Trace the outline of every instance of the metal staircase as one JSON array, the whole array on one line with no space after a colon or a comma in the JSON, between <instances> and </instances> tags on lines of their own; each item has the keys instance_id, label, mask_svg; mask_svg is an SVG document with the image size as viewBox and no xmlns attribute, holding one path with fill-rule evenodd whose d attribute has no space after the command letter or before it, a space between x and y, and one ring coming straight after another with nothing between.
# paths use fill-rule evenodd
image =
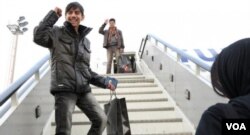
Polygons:
<instances>
[{"instance_id":1,"label":"metal staircase","mask_svg":"<svg viewBox=\"0 0 250 135\"><path fill-rule=\"evenodd\" d=\"M192 127L189 123L184 117L185 117L178 109L173 101L169 99L169 95L167 95L166 91L159 86L160 84L156 83L155 79L144 75L136 73L137 74L119 74L111 75L119 80L117 91L117 97L120 98L124 97L126 98L129 117L130 123L131 131L133 135L191 135L195 132ZM77 108L75 109L73 116L72 135L82 135L87 134L90 127L90 123L87 117ZM109 102L110 98L110 93L108 89L102 89L92 86L92 91L95 95L101 106L103 108L104 104ZM51 135L54 135L55 131L55 127L54 118L52 118L51 129ZM107 133L104 131L104 135Z\"/></svg>"}]
</instances>

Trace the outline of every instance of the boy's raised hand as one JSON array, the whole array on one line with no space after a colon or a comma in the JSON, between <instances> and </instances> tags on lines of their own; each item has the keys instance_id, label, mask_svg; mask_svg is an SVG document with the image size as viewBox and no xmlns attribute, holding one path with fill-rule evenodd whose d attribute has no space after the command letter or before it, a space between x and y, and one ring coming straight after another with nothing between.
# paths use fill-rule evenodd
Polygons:
<instances>
[{"instance_id":1,"label":"boy's raised hand","mask_svg":"<svg viewBox=\"0 0 250 135\"><path fill-rule=\"evenodd\" d=\"M62 15L62 11L59 7L55 7L54 11L55 11L58 17L61 17Z\"/></svg>"}]
</instances>

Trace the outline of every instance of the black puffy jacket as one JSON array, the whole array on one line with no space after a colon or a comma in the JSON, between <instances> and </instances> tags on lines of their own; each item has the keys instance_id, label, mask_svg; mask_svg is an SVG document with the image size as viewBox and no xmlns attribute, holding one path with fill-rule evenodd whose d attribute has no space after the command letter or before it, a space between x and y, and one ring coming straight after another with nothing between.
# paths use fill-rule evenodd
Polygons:
<instances>
[{"instance_id":1,"label":"black puffy jacket","mask_svg":"<svg viewBox=\"0 0 250 135\"><path fill-rule=\"evenodd\" d=\"M83 93L91 91L90 85L88 84L93 84L102 88L106 88L105 81L105 77L100 76L94 72L90 68L90 44L89 40L85 37L92 29L81 25L79 27L79 34L76 33L74 29L70 23L66 21L63 26L59 27L53 25L58 21L58 17L55 12L51 10L46 16L34 30L34 42L40 45L49 49L51 57L51 93L53 94L57 92L65 91L70 92Z\"/></svg>"}]
</instances>

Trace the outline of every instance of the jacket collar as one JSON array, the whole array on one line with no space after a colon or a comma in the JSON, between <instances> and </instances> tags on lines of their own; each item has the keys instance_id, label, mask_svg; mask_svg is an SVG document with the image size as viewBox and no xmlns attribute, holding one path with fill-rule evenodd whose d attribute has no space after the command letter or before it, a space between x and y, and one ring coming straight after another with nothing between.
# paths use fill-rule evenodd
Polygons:
<instances>
[{"instance_id":1,"label":"jacket collar","mask_svg":"<svg viewBox=\"0 0 250 135\"><path fill-rule=\"evenodd\" d=\"M246 95L234 98L229 101L229 103L234 104L232 105L238 109L236 110L242 110L240 111L246 110L244 111L249 112L250 110L250 103L249 105L250 101L250 94L248 94ZM248 113L243 114L246 115L249 119L250 115L249 113Z\"/></svg>"},{"instance_id":2,"label":"jacket collar","mask_svg":"<svg viewBox=\"0 0 250 135\"><path fill-rule=\"evenodd\" d=\"M79 27L78 31L80 35L80 37L84 37L93 29L82 25L79 25ZM77 34L70 22L66 21L65 20L64 25L67 31L69 31L69 33L73 36L77 36Z\"/></svg>"}]
</instances>

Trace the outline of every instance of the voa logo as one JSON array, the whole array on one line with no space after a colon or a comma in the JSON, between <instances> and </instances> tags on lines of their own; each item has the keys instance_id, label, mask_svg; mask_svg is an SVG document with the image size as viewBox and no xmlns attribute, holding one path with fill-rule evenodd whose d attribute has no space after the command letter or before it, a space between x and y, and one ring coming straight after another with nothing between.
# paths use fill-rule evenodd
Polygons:
<instances>
[{"instance_id":1,"label":"voa logo","mask_svg":"<svg viewBox=\"0 0 250 135\"><path fill-rule=\"evenodd\" d=\"M226 123L227 130L246 130L246 127L244 123Z\"/></svg>"}]
</instances>

